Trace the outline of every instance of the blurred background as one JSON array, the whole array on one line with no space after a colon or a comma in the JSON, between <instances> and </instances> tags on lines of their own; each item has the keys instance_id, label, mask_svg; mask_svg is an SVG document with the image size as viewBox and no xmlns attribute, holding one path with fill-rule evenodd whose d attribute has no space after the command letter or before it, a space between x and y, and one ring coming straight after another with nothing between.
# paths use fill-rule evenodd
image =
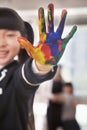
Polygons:
<instances>
[{"instance_id":1,"label":"blurred background","mask_svg":"<svg viewBox=\"0 0 87 130\"><path fill-rule=\"evenodd\" d=\"M62 9L66 8L68 12L66 21L66 25L64 29L63 37L67 35L75 23L78 27L78 29L73 38L74 39L71 39L65 50L64 54L59 63L60 64L63 66L62 71L62 77L63 77L65 81L69 81L73 82L74 86L74 91L76 95L78 95L83 96L86 101L87 99L87 0L31 0L0 0L0 7L9 7L15 9L25 21L28 21L32 26L34 30L34 37L35 35L34 43L36 46L39 39L38 32L38 24L37 20L38 10L39 7L43 7L45 10L45 16L47 16L47 5L50 3L54 3L55 11L54 10L55 16L54 18L55 22L55 29L57 28L59 21L60 16ZM41 84L36 94L34 104L35 124L36 130L46 130L46 112L48 103L48 99L46 97L47 94L51 92L51 81L48 81L42 84ZM87 130L87 101L86 104L78 104L76 110L76 118L80 125L82 130Z\"/></svg>"}]
</instances>

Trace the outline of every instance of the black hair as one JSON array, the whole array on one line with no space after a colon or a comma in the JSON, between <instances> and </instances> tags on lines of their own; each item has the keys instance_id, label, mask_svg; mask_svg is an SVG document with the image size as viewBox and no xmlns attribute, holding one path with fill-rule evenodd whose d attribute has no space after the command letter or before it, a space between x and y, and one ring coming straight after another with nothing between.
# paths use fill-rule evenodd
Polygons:
<instances>
[{"instance_id":1,"label":"black hair","mask_svg":"<svg viewBox=\"0 0 87 130\"><path fill-rule=\"evenodd\" d=\"M31 24L26 21L24 21L25 28L26 36L27 34L27 38L33 45L34 39L34 34L32 26L30 25Z\"/></svg>"},{"instance_id":2,"label":"black hair","mask_svg":"<svg viewBox=\"0 0 87 130\"><path fill-rule=\"evenodd\" d=\"M16 30L20 31L23 36L25 34L24 30L25 32L25 27L24 23L22 19L18 14L17 12L12 9L8 8L5 8L1 7L0 10L0 29L7 29L12 30Z\"/></svg>"},{"instance_id":3,"label":"black hair","mask_svg":"<svg viewBox=\"0 0 87 130\"><path fill-rule=\"evenodd\" d=\"M64 83L60 80L56 80L58 81L53 81L52 92L53 93L58 93L62 92L63 84Z\"/></svg>"},{"instance_id":4,"label":"black hair","mask_svg":"<svg viewBox=\"0 0 87 130\"><path fill-rule=\"evenodd\" d=\"M67 87L71 88L71 89L73 93L73 84L70 82L65 82L63 86L63 87L67 86Z\"/></svg>"}]
</instances>

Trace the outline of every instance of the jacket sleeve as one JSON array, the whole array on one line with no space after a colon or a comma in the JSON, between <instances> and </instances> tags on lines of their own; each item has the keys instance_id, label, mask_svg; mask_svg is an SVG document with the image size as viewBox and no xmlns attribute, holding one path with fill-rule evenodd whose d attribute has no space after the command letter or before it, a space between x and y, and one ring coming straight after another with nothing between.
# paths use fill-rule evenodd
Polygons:
<instances>
[{"instance_id":1,"label":"jacket sleeve","mask_svg":"<svg viewBox=\"0 0 87 130\"><path fill-rule=\"evenodd\" d=\"M53 69L54 70L52 70L48 73L47 74L43 74L43 75L38 73L38 74L33 71L32 68L32 59L30 59L26 61L23 65L21 69L21 72L23 80L28 84L32 86L36 86L39 85L43 82L47 80L51 80L49 79L53 78L54 75L56 71L57 67L56 65Z\"/></svg>"}]
</instances>

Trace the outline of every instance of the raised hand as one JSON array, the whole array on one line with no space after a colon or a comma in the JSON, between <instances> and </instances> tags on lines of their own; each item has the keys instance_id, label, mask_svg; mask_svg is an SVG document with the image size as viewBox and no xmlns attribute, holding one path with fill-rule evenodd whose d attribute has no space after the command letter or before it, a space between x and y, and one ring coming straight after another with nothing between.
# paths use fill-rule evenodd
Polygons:
<instances>
[{"instance_id":1,"label":"raised hand","mask_svg":"<svg viewBox=\"0 0 87 130\"><path fill-rule=\"evenodd\" d=\"M47 25L47 31L46 28L44 13L44 9L42 8L43 7L39 8L38 13L38 17L39 33L40 39L38 43L38 46L32 46L32 44L26 39L22 37L19 37L18 39L19 43L23 46L33 59L35 59L38 63L42 64L51 65L56 65L60 59L63 54L64 51L67 44L74 34L76 32L77 28L76 26L73 26L72 30L70 32L66 37L62 39L62 35L65 23L66 15L67 15L67 11L65 9L63 10L62 11L59 25L55 32L54 31L54 6L53 4L49 4L48 6L48 10Z\"/></svg>"}]
</instances>

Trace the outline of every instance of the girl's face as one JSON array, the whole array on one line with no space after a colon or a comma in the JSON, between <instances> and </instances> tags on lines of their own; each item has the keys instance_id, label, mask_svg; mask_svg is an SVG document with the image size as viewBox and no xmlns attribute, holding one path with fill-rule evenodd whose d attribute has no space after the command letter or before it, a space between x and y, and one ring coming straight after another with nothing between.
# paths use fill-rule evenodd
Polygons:
<instances>
[{"instance_id":1,"label":"girl's face","mask_svg":"<svg viewBox=\"0 0 87 130\"><path fill-rule=\"evenodd\" d=\"M19 53L20 49L20 45L17 40L17 37L22 35L21 34L19 31L8 30L4 29L0 29L0 66L3 66L7 64L12 61L15 56Z\"/></svg>"}]
</instances>

